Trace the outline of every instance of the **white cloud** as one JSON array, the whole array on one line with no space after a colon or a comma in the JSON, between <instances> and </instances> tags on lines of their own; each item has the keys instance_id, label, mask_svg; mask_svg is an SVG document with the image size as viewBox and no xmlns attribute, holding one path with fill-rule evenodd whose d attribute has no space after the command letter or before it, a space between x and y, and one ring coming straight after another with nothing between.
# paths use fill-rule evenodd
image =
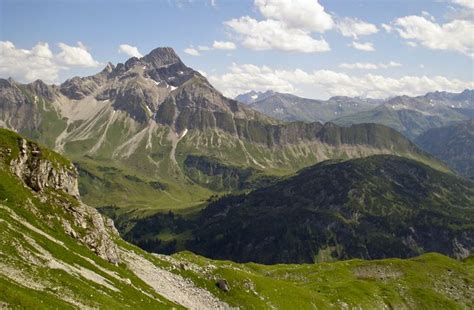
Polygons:
<instances>
[{"instance_id":1,"label":"white cloud","mask_svg":"<svg viewBox=\"0 0 474 310\"><path fill-rule=\"evenodd\" d=\"M95 67L100 65L80 42L77 47L67 45L63 43L58 44L61 51L55 55L51 50L48 43L40 42L35 45L31 50L17 48L11 41L0 41L0 75L3 77L11 77L22 82L31 82L37 79L41 79L47 83L54 83L58 82L59 72L62 70L67 70L71 68L80 67L84 68L89 67Z\"/></svg>"},{"instance_id":2,"label":"white cloud","mask_svg":"<svg viewBox=\"0 0 474 310\"><path fill-rule=\"evenodd\" d=\"M391 33L393 29L392 28L390 25L383 23L382 22L381 26L387 33Z\"/></svg>"},{"instance_id":3,"label":"white cloud","mask_svg":"<svg viewBox=\"0 0 474 310\"><path fill-rule=\"evenodd\" d=\"M258 21L250 17L246 16L238 19L233 19L224 23L229 27L242 36L242 44L249 49L258 50L265 50L274 49L286 51L296 51L309 53L312 52L322 52L330 50L329 44L322 38L318 40L311 37L310 32L306 30L294 28L290 28L280 21L270 20Z\"/></svg>"},{"instance_id":4,"label":"white cloud","mask_svg":"<svg viewBox=\"0 0 474 310\"><path fill-rule=\"evenodd\" d=\"M395 20L392 24L395 31L404 39L415 41L427 48L437 50L449 50L458 52L469 56L474 57L474 23L468 20L453 20L444 24L438 24L421 16L406 16Z\"/></svg>"},{"instance_id":5,"label":"white cloud","mask_svg":"<svg viewBox=\"0 0 474 310\"><path fill-rule=\"evenodd\" d=\"M119 47L118 52L124 54L125 54L131 57L135 57L139 58L143 56L139 51L137 47L126 44L121 44Z\"/></svg>"},{"instance_id":6,"label":"white cloud","mask_svg":"<svg viewBox=\"0 0 474 310\"><path fill-rule=\"evenodd\" d=\"M374 34L378 32L378 28L373 24L362 21L356 18L345 18L337 23L337 28L342 35L347 37L351 37L356 39L360 36L369 35Z\"/></svg>"},{"instance_id":7,"label":"white cloud","mask_svg":"<svg viewBox=\"0 0 474 310\"><path fill-rule=\"evenodd\" d=\"M349 46L350 46L354 48L363 51L370 52L375 51L375 49L372 43L368 42L364 43L360 43L360 42L353 41Z\"/></svg>"},{"instance_id":8,"label":"white cloud","mask_svg":"<svg viewBox=\"0 0 474 310\"><path fill-rule=\"evenodd\" d=\"M214 48L212 49L227 50L232 50L236 49L236 45L232 42L220 41L214 41L212 47Z\"/></svg>"},{"instance_id":9,"label":"white cloud","mask_svg":"<svg viewBox=\"0 0 474 310\"><path fill-rule=\"evenodd\" d=\"M349 69L355 69L370 70L385 69L395 67L399 67L403 65L397 62L391 61L387 63L377 63L379 64L373 63L362 63L358 62L354 63L343 63L339 65L340 68Z\"/></svg>"},{"instance_id":10,"label":"white cloud","mask_svg":"<svg viewBox=\"0 0 474 310\"><path fill-rule=\"evenodd\" d=\"M257 20L248 16L244 16L224 22L231 30L237 34L237 38L242 41L243 46L253 50L270 50L295 51L308 53L317 52L324 52L330 50L329 44L322 38L317 39L312 36L312 32L324 32L334 27L334 22L331 15L325 11L324 7L319 4L318 0L255 0L255 5L265 19L261 20Z\"/></svg>"},{"instance_id":11,"label":"white cloud","mask_svg":"<svg viewBox=\"0 0 474 310\"><path fill-rule=\"evenodd\" d=\"M367 74L359 76L354 76L329 70L318 70L311 72L307 72L300 69L290 70L278 70L267 67L248 64L241 65L233 64L227 73L220 75L210 75L209 80L225 94L232 97L250 90L264 91L269 90L301 94L301 89L306 88L310 90L303 95L310 97L319 97L321 92L325 93L328 97L338 95L378 98L404 94L409 95L420 95L430 91L441 90L458 92L468 88L474 88L474 81L451 80L441 76L406 76L395 78L372 74Z\"/></svg>"},{"instance_id":12,"label":"white cloud","mask_svg":"<svg viewBox=\"0 0 474 310\"><path fill-rule=\"evenodd\" d=\"M290 28L306 29L310 31L323 32L332 28L334 24L332 17L325 10L323 6L318 3L318 0L255 0L255 4L265 18L281 21Z\"/></svg>"},{"instance_id":13,"label":"white cloud","mask_svg":"<svg viewBox=\"0 0 474 310\"><path fill-rule=\"evenodd\" d=\"M61 50L59 54L56 55L57 60L62 64L69 66L74 66L86 68L89 67L96 67L100 64L95 60L94 60L92 56L88 51L86 47L81 42L77 42L78 46L70 46L64 43L59 43L58 45Z\"/></svg>"},{"instance_id":14,"label":"white cloud","mask_svg":"<svg viewBox=\"0 0 474 310\"><path fill-rule=\"evenodd\" d=\"M406 44L407 45L411 47L416 47L419 45L415 42L411 41L407 41Z\"/></svg>"},{"instance_id":15,"label":"white cloud","mask_svg":"<svg viewBox=\"0 0 474 310\"><path fill-rule=\"evenodd\" d=\"M184 48L184 52L187 54L194 56L199 56L200 54L198 50L192 47L190 47L185 49Z\"/></svg>"},{"instance_id":16,"label":"white cloud","mask_svg":"<svg viewBox=\"0 0 474 310\"><path fill-rule=\"evenodd\" d=\"M474 10L474 2L471 0L452 0L452 2L461 6Z\"/></svg>"},{"instance_id":17,"label":"white cloud","mask_svg":"<svg viewBox=\"0 0 474 310\"><path fill-rule=\"evenodd\" d=\"M380 63L379 66L381 68L385 68L383 69L387 68L396 67L401 67L402 65L402 64L397 62L391 61L390 62L383 64L385 63Z\"/></svg>"}]
</instances>

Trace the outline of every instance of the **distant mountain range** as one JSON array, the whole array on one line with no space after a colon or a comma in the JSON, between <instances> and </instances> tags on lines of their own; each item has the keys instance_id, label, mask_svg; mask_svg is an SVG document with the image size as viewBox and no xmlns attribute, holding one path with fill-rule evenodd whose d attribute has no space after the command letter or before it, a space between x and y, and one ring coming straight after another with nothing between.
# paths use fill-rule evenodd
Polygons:
<instances>
[{"instance_id":1,"label":"distant mountain range","mask_svg":"<svg viewBox=\"0 0 474 310\"><path fill-rule=\"evenodd\" d=\"M379 123L393 128L412 139L429 129L447 125L473 117L474 111L474 90L466 90L461 93L433 92L419 97L400 96L389 98L385 100L380 100L344 97L333 97L325 101L302 98L292 95L269 91L263 93L254 91L237 96L236 99L248 104L252 108L275 118L286 120L316 121L325 122L330 121L343 126L364 123Z\"/></svg>"},{"instance_id":2,"label":"distant mountain range","mask_svg":"<svg viewBox=\"0 0 474 310\"><path fill-rule=\"evenodd\" d=\"M280 93L272 91L262 92L253 91L237 96L236 100L247 104L252 108L274 118L286 121L291 121L320 122L324 123L338 117L352 114L361 111L369 110L382 102L381 100L344 97L333 97L326 101L303 98L290 94Z\"/></svg>"},{"instance_id":3,"label":"distant mountain range","mask_svg":"<svg viewBox=\"0 0 474 310\"><path fill-rule=\"evenodd\" d=\"M474 120L471 120L458 123L450 126L430 129L416 138L415 142L424 150L442 160L462 174L469 177L474 178Z\"/></svg>"}]
</instances>

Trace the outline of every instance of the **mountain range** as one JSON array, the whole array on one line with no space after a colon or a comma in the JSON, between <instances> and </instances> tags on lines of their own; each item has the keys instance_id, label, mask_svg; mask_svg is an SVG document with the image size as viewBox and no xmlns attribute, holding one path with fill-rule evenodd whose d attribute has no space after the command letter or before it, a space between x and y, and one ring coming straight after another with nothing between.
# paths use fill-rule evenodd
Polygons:
<instances>
[{"instance_id":1,"label":"mountain range","mask_svg":"<svg viewBox=\"0 0 474 310\"><path fill-rule=\"evenodd\" d=\"M474 111L474 90L466 90L460 93L438 92L432 92L422 96L413 97L405 96L398 96L380 100L345 97L333 97L326 101L303 98L293 95L270 91L264 92L257 92L253 91L237 96L236 99L265 114L281 120L293 121L297 120L309 122L314 121L326 122L330 121L343 126L362 123L374 123L383 124L392 128L412 139L429 129L449 125L455 122L469 119Z\"/></svg>"},{"instance_id":2,"label":"mountain range","mask_svg":"<svg viewBox=\"0 0 474 310\"><path fill-rule=\"evenodd\" d=\"M286 121L327 122L339 117L353 114L357 112L370 110L382 102L381 100L368 99L345 97L341 96L337 97L333 97L326 101L313 99L303 98L290 94L275 92L270 90L265 92L257 92L253 91L237 96L235 99L248 105L252 108L274 118Z\"/></svg>"},{"instance_id":3,"label":"mountain range","mask_svg":"<svg viewBox=\"0 0 474 310\"><path fill-rule=\"evenodd\" d=\"M265 179L288 174L326 159L359 157L375 154L393 154L414 158L444 169L440 163L423 152L395 131L383 126L362 124L349 127L341 127L331 124L295 122L287 123L272 118L252 109L246 105L225 97L219 92L198 72L186 66L171 48L158 48L141 58L134 57L115 66L109 63L102 71L93 76L72 78L59 85L48 85L39 80L29 84L21 84L12 80L0 80L0 126L9 128L38 141L70 157L78 167L80 175L80 190L85 201L94 206L118 205L129 210L148 209L166 210L201 205L211 194L244 189L250 179Z\"/></svg>"},{"instance_id":4,"label":"mountain range","mask_svg":"<svg viewBox=\"0 0 474 310\"><path fill-rule=\"evenodd\" d=\"M474 121L472 118L471 120L462 122L449 126L431 129L416 138L415 142L423 149L433 155L442 160L462 174L469 177L474 177Z\"/></svg>"}]
</instances>

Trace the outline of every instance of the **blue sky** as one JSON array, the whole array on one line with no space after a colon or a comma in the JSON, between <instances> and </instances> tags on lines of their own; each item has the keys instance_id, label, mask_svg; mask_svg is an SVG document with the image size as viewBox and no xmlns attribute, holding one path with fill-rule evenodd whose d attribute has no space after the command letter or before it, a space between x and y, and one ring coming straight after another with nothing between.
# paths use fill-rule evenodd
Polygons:
<instances>
[{"instance_id":1,"label":"blue sky","mask_svg":"<svg viewBox=\"0 0 474 310\"><path fill-rule=\"evenodd\" d=\"M467 87L473 88L474 72L474 6L470 0L411 1L303 0L257 0L253 1L221 0L176 0L72 0L52 1L0 0L0 77L11 76L25 83L39 77L51 83L59 83L72 76L94 74L109 61L113 63L123 62L131 56L119 52L119 46L124 44L136 47L142 55L159 46L172 46L187 65L205 73L215 86L229 96L251 89L263 90L270 89L295 93L306 97L325 98L334 95L352 95L382 97L403 93L414 95L433 90L459 91ZM344 22L347 29L357 33L343 34ZM352 47L353 43L366 46L363 50ZM199 46L206 46L210 50L200 50ZM213 48L214 41L222 42Z\"/></svg>"}]
</instances>

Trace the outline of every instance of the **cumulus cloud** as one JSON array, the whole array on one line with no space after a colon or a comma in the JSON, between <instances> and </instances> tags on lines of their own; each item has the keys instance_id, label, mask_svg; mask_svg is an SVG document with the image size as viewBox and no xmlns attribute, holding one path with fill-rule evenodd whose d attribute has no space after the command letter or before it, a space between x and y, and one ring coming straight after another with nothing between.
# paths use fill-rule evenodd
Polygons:
<instances>
[{"instance_id":1,"label":"cumulus cloud","mask_svg":"<svg viewBox=\"0 0 474 310\"><path fill-rule=\"evenodd\" d=\"M449 50L454 51L474 58L474 22L467 20L453 20L444 24L439 24L420 16L413 15L399 18L392 22L392 28L402 39L410 40L430 49L437 50Z\"/></svg>"},{"instance_id":2,"label":"cumulus cloud","mask_svg":"<svg viewBox=\"0 0 474 310\"><path fill-rule=\"evenodd\" d=\"M238 19L233 19L224 23L228 26L242 37L242 44L246 47L253 50L267 50L274 49L286 51L296 51L309 53L314 52L322 52L330 50L329 44L323 39L315 39L311 36L309 31L296 28L290 28L285 24L279 21L270 19L262 21L258 21L248 16L245 16Z\"/></svg>"},{"instance_id":3,"label":"cumulus cloud","mask_svg":"<svg viewBox=\"0 0 474 310\"><path fill-rule=\"evenodd\" d=\"M332 28L334 24L334 22L330 14L326 13L323 6L318 3L318 0L289 0L285 1L279 0L255 0L255 4L263 16L267 18L280 21L291 28L305 29L310 31L323 32Z\"/></svg>"},{"instance_id":4,"label":"cumulus cloud","mask_svg":"<svg viewBox=\"0 0 474 310\"><path fill-rule=\"evenodd\" d=\"M184 52L189 55L194 56L199 56L200 54L198 50L192 47L190 47L185 49L184 48Z\"/></svg>"},{"instance_id":5,"label":"cumulus cloud","mask_svg":"<svg viewBox=\"0 0 474 310\"><path fill-rule=\"evenodd\" d=\"M58 46L62 51L56 55L57 61L67 66L74 66L86 68L89 67L97 67L100 63L94 60L92 56L88 51L85 45L84 46L81 42L77 42L78 46L70 46L64 43L59 43Z\"/></svg>"},{"instance_id":6,"label":"cumulus cloud","mask_svg":"<svg viewBox=\"0 0 474 310\"><path fill-rule=\"evenodd\" d=\"M370 52L375 51L375 49L372 43L368 42L364 43L356 42L358 41L354 41L348 46L350 46L356 49L363 51Z\"/></svg>"},{"instance_id":7,"label":"cumulus cloud","mask_svg":"<svg viewBox=\"0 0 474 310\"><path fill-rule=\"evenodd\" d=\"M381 26L387 33L391 33L392 31L392 27L388 24L382 23Z\"/></svg>"},{"instance_id":8,"label":"cumulus cloud","mask_svg":"<svg viewBox=\"0 0 474 310\"><path fill-rule=\"evenodd\" d=\"M351 38L356 39L360 36L370 35L378 32L378 28L373 24L362 21L356 18L345 18L337 23L337 28L342 35L348 37L353 37Z\"/></svg>"},{"instance_id":9,"label":"cumulus cloud","mask_svg":"<svg viewBox=\"0 0 474 310\"><path fill-rule=\"evenodd\" d=\"M379 64L373 63L362 63L358 62L354 63L343 63L339 65L340 68L349 69L373 70L381 69L385 69L395 67L399 67L403 65L399 63L394 61L391 61L387 63L377 63Z\"/></svg>"},{"instance_id":10,"label":"cumulus cloud","mask_svg":"<svg viewBox=\"0 0 474 310\"><path fill-rule=\"evenodd\" d=\"M458 5L474 10L474 2L471 0L452 0L452 2Z\"/></svg>"},{"instance_id":11,"label":"cumulus cloud","mask_svg":"<svg viewBox=\"0 0 474 310\"><path fill-rule=\"evenodd\" d=\"M306 87L313 92L304 95L315 97L322 91L328 96L340 95L379 98L403 94L410 95L420 95L430 91L441 90L459 92L467 88L474 88L474 82L451 79L441 76L406 76L395 78L372 74L367 74L359 76L354 76L330 70L317 70L309 72L300 69L290 70L279 70L264 66L259 66L248 64L241 65L233 64L227 73L220 75L210 75L209 80L225 94L232 97L244 92L251 90L265 91L270 90L293 93L298 93L299 89Z\"/></svg>"},{"instance_id":12,"label":"cumulus cloud","mask_svg":"<svg viewBox=\"0 0 474 310\"><path fill-rule=\"evenodd\" d=\"M212 47L214 48L212 49L227 50L232 50L236 49L236 45L232 42L220 41L214 41Z\"/></svg>"},{"instance_id":13,"label":"cumulus cloud","mask_svg":"<svg viewBox=\"0 0 474 310\"><path fill-rule=\"evenodd\" d=\"M126 44L121 44L118 49L118 51L119 53L128 55L130 57L135 57L139 58L143 56L139 51L137 47Z\"/></svg>"},{"instance_id":14,"label":"cumulus cloud","mask_svg":"<svg viewBox=\"0 0 474 310\"><path fill-rule=\"evenodd\" d=\"M244 16L224 22L237 36L244 46L250 49L259 51L272 49L286 51L295 51L308 53L317 52L324 52L330 50L329 44L322 38L313 38L312 33L317 32L321 33L334 27L334 22L330 14L326 12L323 6L319 4L318 0L255 0L255 5L265 19L259 20L252 18L248 16Z\"/></svg>"},{"instance_id":15,"label":"cumulus cloud","mask_svg":"<svg viewBox=\"0 0 474 310\"><path fill-rule=\"evenodd\" d=\"M22 82L31 82L37 79L41 79L48 83L53 83L57 82L60 71L72 68L85 68L98 66L99 64L92 56L84 45L78 41L78 46L70 46L64 43L59 43L58 46L60 50L59 54L54 54L51 50L48 43L42 42L37 43L32 49L19 49L11 41L0 41L0 75L4 77L9 76Z\"/></svg>"}]
</instances>

